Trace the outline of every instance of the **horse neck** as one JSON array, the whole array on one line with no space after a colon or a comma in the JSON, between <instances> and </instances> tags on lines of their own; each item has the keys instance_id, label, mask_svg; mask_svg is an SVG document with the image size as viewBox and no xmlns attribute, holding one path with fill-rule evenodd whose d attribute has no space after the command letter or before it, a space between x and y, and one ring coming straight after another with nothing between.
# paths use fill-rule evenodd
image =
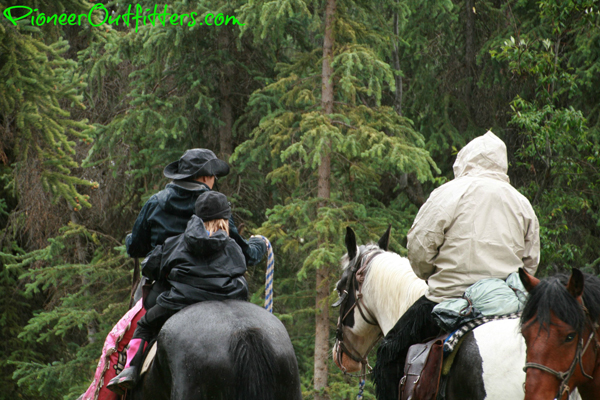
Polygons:
<instances>
[{"instance_id":1,"label":"horse neck","mask_svg":"<svg viewBox=\"0 0 600 400\"><path fill-rule=\"evenodd\" d=\"M394 253L386 252L374 257L369 268L362 290L364 302L367 308L376 319L384 335L388 333L408 308L426 292L428 284L415 275L408 260Z\"/></svg>"}]
</instances>

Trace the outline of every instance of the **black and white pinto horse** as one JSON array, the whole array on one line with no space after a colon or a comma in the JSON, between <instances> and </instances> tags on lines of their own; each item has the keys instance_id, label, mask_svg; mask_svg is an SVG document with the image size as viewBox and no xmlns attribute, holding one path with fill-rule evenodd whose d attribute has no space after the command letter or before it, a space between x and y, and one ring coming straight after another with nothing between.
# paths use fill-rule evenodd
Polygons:
<instances>
[{"instance_id":1,"label":"black and white pinto horse","mask_svg":"<svg viewBox=\"0 0 600 400\"><path fill-rule=\"evenodd\" d=\"M347 228L346 245L348 252L342 259L343 274L336 287L340 298L337 303L341 304L336 343L333 350L333 356L336 363L344 372L352 373L361 371L366 364L368 354L382 335L386 335L414 302L424 295L428 284L415 275L407 259L387 250L389 240L390 228L376 244L368 244L357 247L354 233L351 228ZM523 369L526 358L526 345L520 332L518 319L506 319L489 322L476 328L465 336L448 374L445 400L518 400L524 398L525 373ZM396 367L398 373L376 373L374 377L379 400L398 400L398 383L403 373L401 359ZM349 279L355 280L353 284L347 285ZM346 287L353 288L344 293ZM379 349L378 358L382 355Z\"/></svg>"},{"instance_id":2,"label":"black and white pinto horse","mask_svg":"<svg viewBox=\"0 0 600 400\"><path fill-rule=\"evenodd\" d=\"M165 323L158 337L157 354L152 365L132 394L132 400L175 400L206 399L217 400L233 399L240 400L301 400L301 387L296 357L288 334L281 321L264 309L251 303L231 300L202 302L186 308L176 314Z\"/></svg>"}]
</instances>

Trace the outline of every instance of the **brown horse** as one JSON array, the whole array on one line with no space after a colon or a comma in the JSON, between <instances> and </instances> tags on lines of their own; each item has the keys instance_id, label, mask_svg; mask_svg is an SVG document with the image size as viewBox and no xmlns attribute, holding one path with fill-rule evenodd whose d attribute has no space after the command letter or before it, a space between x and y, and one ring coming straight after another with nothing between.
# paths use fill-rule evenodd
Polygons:
<instances>
[{"instance_id":1,"label":"brown horse","mask_svg":"<svg viewBox=\"0 0 600 400\"><path fill-rule=\"evenodd\" d=\"M574 268L569 279L566 275L555 276L541 281L528 274L522 268L519 272L522 282L530 294L521 318L522 330L527 346L525 400L551 399L560 400L567 398L568 394L577 388L583 400L600 399L600 344L598 319L600 315L600 278L586 274Z\"/></svg>"}]
</instances>

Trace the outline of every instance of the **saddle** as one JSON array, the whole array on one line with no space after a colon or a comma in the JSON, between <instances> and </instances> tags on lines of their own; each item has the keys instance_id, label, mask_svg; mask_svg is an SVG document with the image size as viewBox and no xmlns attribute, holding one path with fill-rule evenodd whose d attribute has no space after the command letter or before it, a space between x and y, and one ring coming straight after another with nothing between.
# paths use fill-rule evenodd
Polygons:
<instances>
[{"instance_id":1,"label":"saddle","mask_svg":"<svg viewBox=\"0 0 600 400\"><path fill-rule=\"evenodd\" d=\"M521 317L519 313L513 313L504 315L486 316L472 320L450 334L444 334L428 342L411 346L408 351L405 363L404 376L400 381L399 390L399 400L436 400L439 391L440 398L444 398L446 381L444 378L449 372L457 352L466 334L479 326L491 321L506 319L513 319Z\"/></svg>"},{"instance_id":2,"label":"saddle","mask_svg":"<svg viewBox=\"0 0 600 400\"><path fill-rule=\"evenodd\" d=\"M444 349L444 341L448 335L447 333L428 342L411 346L408 351L405 364L404 375L400 382L399 389L399 400L436 400L442 372Z\"/></svg>"}]
</instances>

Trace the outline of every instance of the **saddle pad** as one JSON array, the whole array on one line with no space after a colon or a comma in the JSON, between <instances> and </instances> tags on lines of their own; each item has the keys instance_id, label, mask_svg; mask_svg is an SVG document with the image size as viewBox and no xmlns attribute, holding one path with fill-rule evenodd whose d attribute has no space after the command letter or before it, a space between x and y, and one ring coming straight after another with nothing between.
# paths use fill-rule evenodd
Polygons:
<instances>
[{"instance_id":1,"label":"saddle pad","mask_svg":"<svg viewBox=\"0 0 600 400\"><path fill-rule=\"evenodd\" d=\"M156 355L157 347L157 343L155 340L153 344L151 347L148 351L143 363L142 370L141 368L140 376L141 376L147 372L151 366L154 359Z\"/></svg>"},{"instance_id":2,"label":"saddle pad","mask_svg":"<svg viewBox=\"0 0 600 400\"><path fill-rule=\"evenodd\" d=\"M460 340L469 332L479 326L491 321L497 320L508 319L513 319L520 318L521 313L514 313L498 316L487 316L475 319L469 322L450 334L444 342L443 349L444 357L446 357L452 353L455 349Z\"/></svg>"},{"instance_id":3,"label":"saddle pad","mask_svg":"<svg viewBox=\"0 0 600 400\"><path fill-rule=\"evenodd\" d=\"M112 400L117 398L116 394L107 389L106 384L120 372L124 363L120 363L121 355L125 353L125 349L134 333L138 321L145 313L141 300L120 319L107 336L104 343L101 356L99 360L93 381L85 393L79 398L82 400Z\"/></svg>"},{"instance_id":4,"label":"saddle pad","mask_svg":"<svg viewBox=\"0 0 600 400\"><path fill-rule=\"evenodd\" d=\"M454 361L456 355L462 343L465 336L462 336L459 341L458 341L454 347L454 350L449 354L444 354L443 360L442 375L443 376L447 376L449 373Z\"/></svg>"}]
</instances>

